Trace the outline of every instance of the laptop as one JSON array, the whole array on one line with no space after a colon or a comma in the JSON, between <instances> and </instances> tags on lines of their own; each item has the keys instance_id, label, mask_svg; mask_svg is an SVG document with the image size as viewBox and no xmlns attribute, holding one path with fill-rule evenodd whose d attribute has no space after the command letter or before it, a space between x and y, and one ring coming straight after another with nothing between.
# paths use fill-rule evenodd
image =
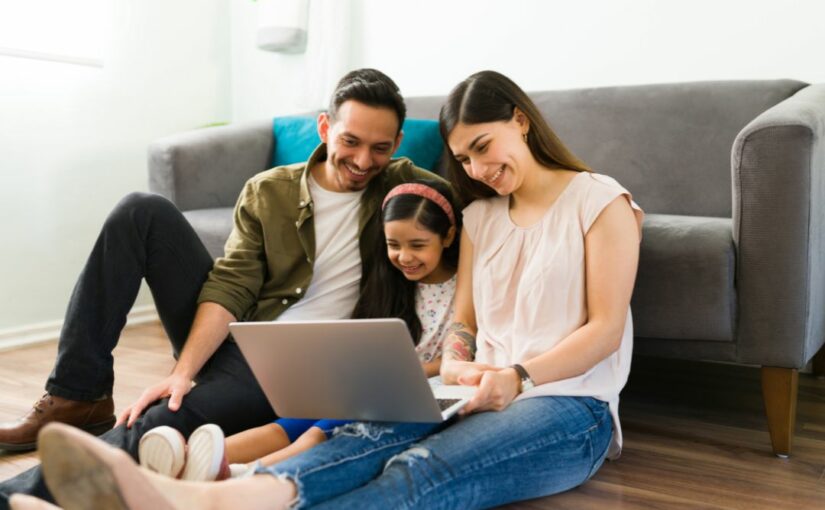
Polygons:
<instances>
[{"instance_id":1,"label":"laptop","mask_svg":"<svg viewBox=\"0 0 825 510\"><path fill-rule=\"evenodd\" d=\"M438 378L428 379L424 373L406 324L397 319L374 319L285 322L234 322L229 325L230 330L267 398L278 416L290 418L409 422L441 422L448 419L462 408L475 392L475 387L441 384Z\"/></svg>"}]
</instances>

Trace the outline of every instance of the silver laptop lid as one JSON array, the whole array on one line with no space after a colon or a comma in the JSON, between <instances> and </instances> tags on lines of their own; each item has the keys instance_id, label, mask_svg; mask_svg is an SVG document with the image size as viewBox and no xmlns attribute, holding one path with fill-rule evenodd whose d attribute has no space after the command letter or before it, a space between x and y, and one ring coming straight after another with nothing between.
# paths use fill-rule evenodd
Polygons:
<instances>
[{"instance_id":1,"label":"silver laptop lid","mask_svg":"<svg viewBox=\"0 0 825 510\"><path fill-rule=\"evenodd\" d=\"M279 416L293 418L365 420L374 421L440 422L442 416L421 366L405 323L399 319L368 319L331 321L232 323L230 329L272 407Z\"/></svg>"}]
</instances>

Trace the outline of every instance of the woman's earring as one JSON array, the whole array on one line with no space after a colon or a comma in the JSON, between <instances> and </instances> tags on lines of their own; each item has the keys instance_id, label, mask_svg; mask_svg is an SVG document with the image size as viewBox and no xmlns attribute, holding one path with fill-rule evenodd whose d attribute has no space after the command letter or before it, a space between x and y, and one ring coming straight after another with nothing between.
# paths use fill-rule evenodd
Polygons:
<instances>
[{"instance_id":1,"label":"woman's earring","mask_svg":"<svg viewBox=\"0 0 825 510\"><path fill-rule=\"evenodd\" d=\"M524 132L522 136L525 143L529 142L528 141L528 133Z\"/></svg>"}]
</instances>

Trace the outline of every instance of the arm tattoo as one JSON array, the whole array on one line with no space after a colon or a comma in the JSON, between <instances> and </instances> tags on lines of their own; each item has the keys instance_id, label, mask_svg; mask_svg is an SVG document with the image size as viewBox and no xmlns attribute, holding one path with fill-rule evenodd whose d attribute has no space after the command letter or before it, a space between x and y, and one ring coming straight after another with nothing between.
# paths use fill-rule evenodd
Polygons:
<instances>
[{"instance_id":1,"label":"arm tattoo","mask_svg":"<svg viewBox=\"0 0 825 510\"><path fill-rule=\"evenodd\" d=\"M453 322L447 329L448 333L452 333L459 330L467 328L466 327L466 325L460 322Z\"/></svg>"},{"instance_id":2,"label":"arm tattoo","mask_svg":"<svg viewBox=\"0 0 825 510\"><path fill-rule=\"evenodd\" d=\"M448 336L443 350L445 359L452 359L462 361L471 361L475 358L476 350L476 338L465 324L458 322L454 322L448 329L450 335Z\"/></svg>"}]
</instances>

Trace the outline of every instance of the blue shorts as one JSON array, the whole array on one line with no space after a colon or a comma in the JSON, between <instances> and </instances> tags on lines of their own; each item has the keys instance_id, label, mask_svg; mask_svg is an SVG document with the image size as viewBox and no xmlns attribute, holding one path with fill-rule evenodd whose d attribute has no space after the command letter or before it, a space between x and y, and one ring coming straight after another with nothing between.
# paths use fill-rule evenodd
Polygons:
<instances>
[{"instance_id":1,"label":"blue shorts","mask_svg":"<svg viewBox=\"0 0 825 510\"><path fill-rule=\"evenodd\" d=\"M316 427L323 431L327 439L331 437L335 428L342 426L351 422L342 420L326 420L304 419L281 418L273 422L283 428L291 442L293 442L311 427Z\"/></svg>"}]
</instances>

